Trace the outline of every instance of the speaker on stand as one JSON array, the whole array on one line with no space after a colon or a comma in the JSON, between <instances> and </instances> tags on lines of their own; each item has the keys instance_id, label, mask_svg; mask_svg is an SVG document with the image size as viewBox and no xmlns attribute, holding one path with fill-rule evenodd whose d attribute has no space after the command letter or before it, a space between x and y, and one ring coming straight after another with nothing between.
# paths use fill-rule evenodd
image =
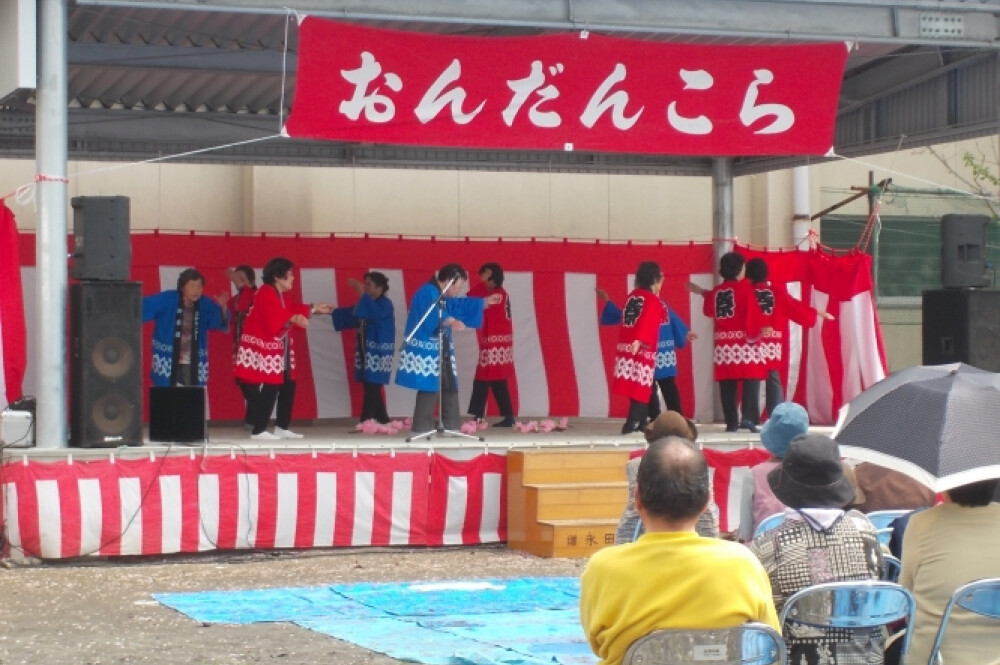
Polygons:
<instances>
[{"instance_id":1,"label":"speaker on stand","mask_svg":"<svg viewBox=\"0 0 1000 665\"><path fill-rule=\"evenodd\" d=\"M70 201L73 208L74 262L70 277L81 280L99 280L126 281L130 278L131 259L129 198L121 196L108 197L75 197Z\"/></svg>"},{"instance_id":2,"label":"speaker on stand","mask_svg":"<svg viewBox=\"0 0 1000 665\"><path fill-rule=\"evenodd\" d=\"M941 281L944 288L956 288L985 287L990 285L990 278L986 272L987 226L990 218L985 215L946 214L940 220L941 240Z\"/></svg>"}]
</instances>

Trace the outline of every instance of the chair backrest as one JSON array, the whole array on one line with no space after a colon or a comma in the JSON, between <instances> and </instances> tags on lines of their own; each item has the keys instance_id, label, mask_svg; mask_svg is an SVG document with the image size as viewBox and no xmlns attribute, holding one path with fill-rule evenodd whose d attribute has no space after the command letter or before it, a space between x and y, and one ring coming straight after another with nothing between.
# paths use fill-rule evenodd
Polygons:
<instances>
[{"instance_id":1,"label":"chair backrest","mask_svg":"<svg viewBox=\"0 0 1000 665\"><path fill-rule=\"evenodd\" d=\"M632 539L634 541L638 539L642 535L645 533L645 528L643 523L641 519L637 520L637 521Z\"/></svg>"},{"instance_id":2,"label":"chair backrest","mask_svg":"<svg viewBox=\"0 0 1000 665\"><path fill-rule=\"evenodd\" d=\"M892 555L887 554L883 554L884 566L883 571L882 580L892 582L898 582L899 577L901 570L901 563L900 559Z\"/></svg>"},{"instance_id":3,"label":"chair backrest","mask_svg":"<svg viewBox=\"0 0 1000 665\"><path fill-rule=\"evenodd\" d=\"M789 597L782 608L780 619L783 628L788 620L821 628L861 629L882 626L904 618L910 626L914 625L916 604L911 592L898 584L884 581L865 580L823 583L804 588ZM908 651L911 631L906 632L900 652L904 654Z\"/></svg>"},{"instance_id":4,"label":"chair backrest","mask_svg":"<svg viewBox=\"0 0 1000 665\"><path fill-rule=\"evenodd\" d=\"M654 631L636 640L628 649L622 661L623 665L704 665L709 662L715 665L785 665L787 658L785 642L780 634L769 626L759 623L748 623L736 627L716 629L678 629Z\"/></svg>"},{"instance_id":5,"label":"chair backrest","mask_svg":"<svg viewBox=\"0 0 1000 665\"><path fill-rule=\"evenodd\" d=\"M768 531L780 525L785 520L785 514L783 512L770 515L766 517L759 523L754 532L753 537L755 538Z\"/></svg>"},{"instance_id":6,"label":"chair backrest","mask_svg":"<svg viewBox=\"0 0 1000 665\"><path fill-rule=\"evenodd\" d=\"M1000 620L1000 578L988 578L971 582L960 587L955 591L945 608L928 662L931 665L935 663L952 610L957 606L980 615Z\"/></svg>"},{"instance_id":7,"label":"chair backrest","mask_svg":"<svg viewBox=\"0 0 1000 665\"><path fill-rule=\"evenodd\" d=\"M894 510L885 510L873 511L865 515L875 527L880 544L884 546L888 546L893 530L890 524L897 518L913 512L911 509L898 509Z\"/></svg>"},{"instance_id":8,"label":"chair backrest","mask_svg":"<svg viewBox=\"0 0 1000 665\"><path fill-rule=\"evenodd\" d=\"M866 516L871 522L877 530L889 528L892 521L913 511L909 509L900 509L896 510L882 510L866 513Z\"/></svg>"}]
</instances>

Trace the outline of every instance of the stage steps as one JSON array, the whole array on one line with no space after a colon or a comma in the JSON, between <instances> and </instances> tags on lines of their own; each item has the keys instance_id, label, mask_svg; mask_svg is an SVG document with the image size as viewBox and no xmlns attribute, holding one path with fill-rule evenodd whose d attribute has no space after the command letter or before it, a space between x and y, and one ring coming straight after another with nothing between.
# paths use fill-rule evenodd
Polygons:
<instances>
[{"instance_id":1,"label":"stage steps","mask_svg":"<svg viewBox=\"0 0 1000 665\"><path fill-rule=\"evenodd\" d=\"M508 547L543 557L586 558L599 549L614 543L615 532L627 500L627 485L625 467L630 451L626 449L588 449L509 450L507 457L508 480L507 493L507 521Z\"/></svg>"}]
</instances>

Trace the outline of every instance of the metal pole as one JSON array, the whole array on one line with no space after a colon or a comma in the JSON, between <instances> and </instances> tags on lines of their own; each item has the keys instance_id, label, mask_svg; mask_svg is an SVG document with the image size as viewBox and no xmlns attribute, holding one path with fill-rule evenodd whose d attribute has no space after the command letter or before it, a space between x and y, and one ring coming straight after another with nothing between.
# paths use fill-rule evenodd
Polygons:
<instances>
[{"instance_id":1,"label":"metal pole","mask_svg":"<svg viewBox=\"0 0 1000 665\"><path fill-rule=\"evenodd\" d=\"M35 435L37 447L58 448L67 447L66 384L66 338L67 246L67 158L68 148L67 57L67 0L38 0L38 23L37 27L38 69L36 118L37 227L36 232L36 274L38 350L36 355L37 393Z\"/></svg>"},{"instance_id":2,"label":"metal pole","mask_svg":"<svg viewBox=\"0 0 1000 665\"><path fill-rule=\"evenodd\" d=\"M794 247L801 250L808 250L809 246L805 243L811 229L810 216L810 193L809 166L797 166L792 169L793 192L792 242Z\"/></svg>"},{"instance_id":3,"label":"metal pole","mask_svg":"<svg viewBox=\"0 0 1000 665\"><path fill-rule=\"evenodd\" d=\"M876 195L876 185L873 171L869 171L868 188L869 218L872 222L873 226L871 231L873 294L875 303L877 306L879 281L879 246L880 222L878 218L872 218L874 217L877 198L882 195L880 190Z\"/></svg>"},{"instance_id":4,"label":"metal pole","mask_svg":"<svg viewBox=\"0 0 1000 665\"><path fill-rule=\"evenodd\" d=\"M732 240L735 236L734 224L733 185L733 164L731 158L713 158L712 167L713 191L713 222L715 265L716 269L722 255L732 249L733 244Z\"/></svg>"}]
</instances>

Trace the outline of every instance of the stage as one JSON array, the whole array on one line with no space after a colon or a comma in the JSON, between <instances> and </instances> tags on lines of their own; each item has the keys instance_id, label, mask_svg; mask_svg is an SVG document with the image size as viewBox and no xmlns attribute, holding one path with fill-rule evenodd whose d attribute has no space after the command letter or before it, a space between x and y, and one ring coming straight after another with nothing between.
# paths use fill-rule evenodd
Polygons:
<instances>
[{"instance_id":1,"label":"stage","mask_svg":"<svg viewBox=\"0 0 1000 665\"><path fill-rule=\"evenodd\" d=\"M476 438L435 433L432 437L407 443L406 438L419 434L405 429L395 434L368 434L356 430L356 419L339 418L293 423L292 430L304 435L302 439L269 441L252 441L248 432L238 423L227 421L209 423L207 440L195 443L150 442L146 427L142 446L123 446L115 448L54 448L36 445L32 447L6 447L3 452L8 457L26 457L32 460L64 459L68 454L79 460L106 459L111 455L127 459L156 455L187 455L194 449L200 454L229 454L231 449L250 454L278 452L357 452L373 453L386 452L441 451L455 459L464 459L487 451L501 453L509 448L529 447L577 447L608 446L636 448L645 442L641 434L624 435L620 433L622 419L590 418L571 418L565 429L549 432L522 432L509 428L487 428L474 435L486 439L482 443ZM732 450L758 446L760 437L745 430L735 433L726 433L723 424L698 424L700 445L721 450ZM536 419L520 419L520 423L540 422Z\"/></svg>"},{"instance_id":2,"label":"stage","mask_svg":"<svg viewBox=\"0 0 1000 665\"><path fill-rule=\"evenodd\" d=\"M238 424L212 423L205 442L189 444L152 443L116 448L4 448L0 475L3 503L5 555L12 558L63 559L90 556L150 555L217 550L376 546L436 546L506 542L506 453L513 449L558 449L567 452L597 448L641 449L645 439L639 434L620 435L620 419L570 419L565 430L544 433L488 428L477 433L486 440L442 435L407 443L408 431L391 435L357 433L354 420L341 419L292 424L303 439L257 442ZM745 467L743 450L760 450L759 434L723 432L723 425L699 425L699 444L712 452L715 499L723 509L736 506Z\"/></svg>"}]
</instances>

